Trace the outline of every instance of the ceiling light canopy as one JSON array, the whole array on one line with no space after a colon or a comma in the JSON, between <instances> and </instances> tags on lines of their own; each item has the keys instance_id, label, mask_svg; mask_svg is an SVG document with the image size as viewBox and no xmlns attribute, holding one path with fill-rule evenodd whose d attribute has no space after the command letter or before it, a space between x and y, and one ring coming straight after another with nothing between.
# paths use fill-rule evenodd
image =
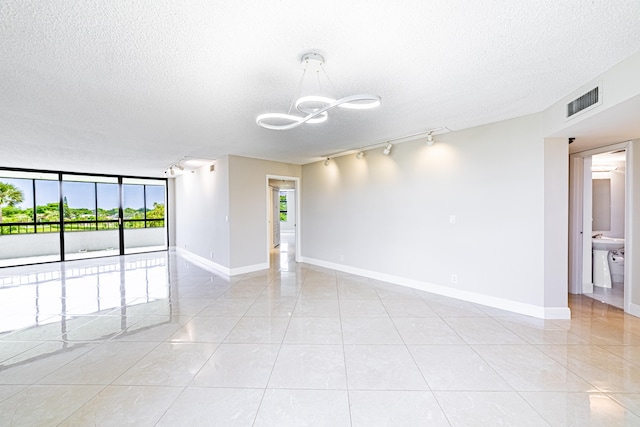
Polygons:
<instances>
[{"instance_id":1,"label":"ceiling light canopy","mask_svg":"<svg viewBox=\"0 0 640 427\"><path fill-rule=\"evenodd\" d=\"M323 67L325 57L315 52L309 52L301 56L301 64L304 70L298 86L298 92L287 113L267 113L259 115L256 119L256 123L263 128L275 130L289 130L306 123L313 124L324 123L328 118L328 111L338 107L346 109L360 110L376 108L381 104L381 99L378 95L366 94L351 95L337 99L323 96L313 95L299 97L304 79L308 71L316 71L319 83L321 71L331 83ZM293 106L303 116L291 114Z\"/></svg>"}]
</instances>

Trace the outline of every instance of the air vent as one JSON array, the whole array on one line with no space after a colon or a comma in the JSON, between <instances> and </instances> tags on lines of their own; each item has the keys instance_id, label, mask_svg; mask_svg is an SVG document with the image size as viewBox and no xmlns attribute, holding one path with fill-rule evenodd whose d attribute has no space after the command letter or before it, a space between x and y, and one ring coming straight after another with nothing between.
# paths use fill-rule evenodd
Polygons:
<instances>
[{"instance_id":1,"label":"air vent","mask_svg":"<svg viewBox=\"0 0 640 427\"><path fill-rule=\"evenodd\" d=\"M598 103L599 101L599 87L595 87L595 88L576 99L571 102L567 104L567 118L568 118Z\"/></svg>"}]
</instances>

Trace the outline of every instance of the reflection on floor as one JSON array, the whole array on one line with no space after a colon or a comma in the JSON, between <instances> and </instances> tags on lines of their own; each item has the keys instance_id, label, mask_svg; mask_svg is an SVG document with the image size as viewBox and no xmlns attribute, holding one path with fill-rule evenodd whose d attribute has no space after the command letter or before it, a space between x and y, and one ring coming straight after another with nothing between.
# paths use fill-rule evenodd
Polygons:
<instances>
[{"instance_id":1,"label":"reflection on floor","mask_svg":"<svg viewBox=\"0 0 640 427\"><path fill-rule=\"evenodd\" d=\"M594 293L589 294L585 293L584 295L588 297L624 310L624 283L613 283L611 288L604 288L596 286L593 286Z\"/></svg>"},{"instance_id":2,"label":"reflection on floor","mask_svg":"<svg viewBox=\"0 0 640 427\"><path fill-rule=\"evenodd\" d=\"M159 425L322 426L430 425L640 425L640 319L584 296L570 296L572 320L541 320L292 261L284 246L269 270L229 278L200 268L171 251L0 270L0 425Z\"/></svg>"},{"instance_id":3,"label":"reflection on floor","mask_svg":"<svg viewBox=\"0 0 640 427\"><path fill-rule=\"evenodd\" d=\"M296 266L295 257L295 232L280 232L280 245L270 250L270 266L276 266L282 271L295 271Z\"/></svg>"}]
</instances>

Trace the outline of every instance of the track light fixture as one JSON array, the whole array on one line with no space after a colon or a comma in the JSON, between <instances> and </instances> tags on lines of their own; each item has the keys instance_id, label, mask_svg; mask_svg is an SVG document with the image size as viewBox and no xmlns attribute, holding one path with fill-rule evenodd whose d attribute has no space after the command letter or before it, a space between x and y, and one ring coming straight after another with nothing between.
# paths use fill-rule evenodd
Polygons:
<instances>
[{"instance_id":1,"label":"track light fixture","mask_svg":"<svg viewBox=\"0 0 640 427\"><path fill-rule=\"evenodd\" d=\"M330 158L328 157L327 157L323 164L325 165L323 166L328 166L329 162L330 162Z\"/></svg>"},{"instance_id":2,"label":"track light fixture","mask_svg":"<svg viewBox=\"0 0 640 427\"><path fill-rule=\"evenodd\" d=\"M198 169L204 165L215 161L215 159L210 159L188 156L183 156L170 164L163 172L165 177L175 178L189 172L193 174ZM209 167L213 167L212 163Z\"/></svg>"},{"instance_id":3,"label":"track light fixture","mask_svg":"<svg viewBox=\"0 0 640 427\"><path fill-rule=\"evenodd\" d=\"M354 147L339 151L322 154L321 158L329 159L352 154L357 153L356 158L359 159L366 155L364 149L371 150L383 148L383 154L388 156L396 145L406 142L426 139L426 143L429 147L436 143L434 135L439 135L450 132L452 131L446 127L437 127L421 132L392 139L388 139L384 142L380 142L368 145L361 145L357 148Z\"/></svg>"}]
</instances>

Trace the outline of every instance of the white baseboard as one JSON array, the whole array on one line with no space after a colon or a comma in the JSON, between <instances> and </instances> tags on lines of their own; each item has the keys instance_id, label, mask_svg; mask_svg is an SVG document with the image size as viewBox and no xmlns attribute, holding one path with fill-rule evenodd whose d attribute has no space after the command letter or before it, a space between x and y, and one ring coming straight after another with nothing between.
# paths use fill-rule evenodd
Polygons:
<instances>
[{"instance_id":1,"label":"white baseboard","mask_svg":"<svg viewBox=\"0 0 640 427\"><path fill-rule=\"evenodd\" d=\"M230 277L231 273L231 269L214 262L203 257L195 254L183 248L175 247L176 252L183 257L197 265L210 270L214 270L214 272L221 273Z\"/></svg>"},{"instance_id":2,"label":"white baseboard","mask_svg":"<svg viewBox=\"0 0 640 427\"><path fill-rule=\"evenodd\" d=\"M441 295L521 314L544 319L571 319L571 313L569 307L543 307L476 293L421 281L359 268L325 261L307 257L301 257L299 262L304 262L310 264L362 276L419 290Z\"/></svg>"},{"instance_id":3,"label":"white baseboard","mask_svg":"<svg viewBox=\"0 0 640 427\"><path fill-rule=\"evenodd\" d=\"M252 265L235 268L230 268L223 266L208 259L193 253L185 249L177 247L172 247L182 256L195 264L218 273L221 273L228 276L233 276L268 269L270 265L267 263L263 263Z\"/></svg>"},{"instance_id":4,"label":"white baseboard","mask_svg":"<svg viewBox=\"0 0 640 427\"><path fill-rule=\"evenodd\" d=\"M257 264L246 266L231 269L231 276L250 273L253 272L262 270L269 269L269 263L259 263L261 264Z\"/></svg>"},{"instance_id":5,"label":"white baseboard","mask_svg":"<svg viewBox=\"0 0 640 427\"><path fill-rule=\"evenodd\" d=\"M629 305L628 313L633 315L637 317L640 317L640 305L639 305L631 303Z\"/></svg>"}]
</instances>

